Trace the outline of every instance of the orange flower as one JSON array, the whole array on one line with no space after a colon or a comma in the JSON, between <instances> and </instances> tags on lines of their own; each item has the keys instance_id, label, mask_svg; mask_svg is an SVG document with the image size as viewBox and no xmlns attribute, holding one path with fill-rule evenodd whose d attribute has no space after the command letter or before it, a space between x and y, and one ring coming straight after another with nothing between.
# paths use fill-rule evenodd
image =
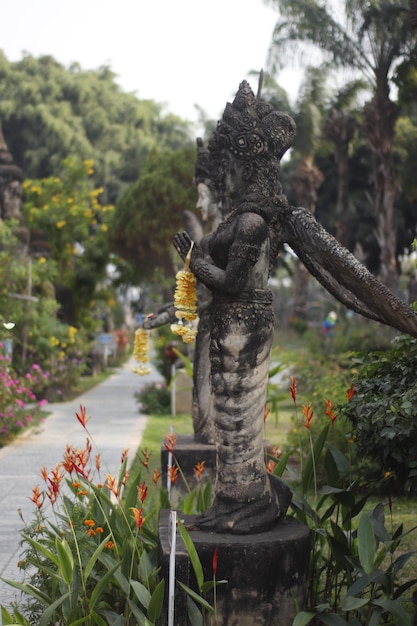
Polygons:
<instances>
[{"instance_id":1,"label":"orange flower","mask_svg":"<svg viewBox=\"0 0 417 626\"><path fill-rule=\"evenodd\" d=\"M116 546L115 545L113 541L109 541L105 544L105 548L108 549L112 549Z\"/></svg>"},{"instance_id":2,"label":"orange flower","mask_svg":"<svg viewBox=\"0 0 417 626\"><path fill-rule=\"evenodd\" d=\"M87 534L90 536L94 536L96 535L96 531L94 529L90 528L89 530L88 528Z\"/></svg>"},{"instance_id":3,"label":"orange flower","mask_svg":"<svg viewBox=\"0 0 417 626\"><path fill-rule=\"evenodd\" d=\"M85 521L84 519L84 525L90 527L96 526L95 525L95 524L94 520L90 519L86 519Z\"/></svg>"},{"instance_id":4,"label":"orange flower","mask_svg":"<svg viewBox=\"0 0 417 626\"><path fill-rule=\"evenodd\" d=\"M124 449L122 452L121 459L121 463L123 463L126 459L128 455L129 449Z\"/></svg>"},{"instance_id":5,"label":"orange flower","mask_svg":"<svg viewBox=\"0 0 417 626\"><path fill-rule=\"evenodd\" d=\"M307 405L302 405L302 411L304 416L306 420L305 427L309 430L310 430L312 418L313 418L314 413L312 409L311 404Z\"/></svg>"},{"instance_id":6,"label":"orange flower","mask_svg":"<svg viewBox=\"0 0 417 626\"><path fill-rule=\"evenodd\" d=\"M106 486L117 498L119 491L118 493L117 483L116 479L109 474L105 474L106 480Z\"/></svg>"},{"instance_id":7,"label":"orange flower","mask_svg":"<svg viewBox=\"0 0 417 626\"><path fill-rule=\"evenodd\" d=\"M47 470L46 467L42 467L40 475L45 482L47 482L48 476Z\"/></svg>"},{"instance_id":8,"label":"orange flower","mask_svg":"<svg viewBox=\"0 0 417 626\"><path fill-rule=\"evenodd\" d=\"M348 401L350 402L351 401L353 397L356 392L352 384L351 385L349 389L348 389L346 393Z\"/></svg>"},{"instance_id":9,"label":"orange flower","mask_svg":"<svg viewBox=\"0 0 417 626\"><path fill-rule=\"evenodd\" d=\"M203 461L198 463L197 463L193 469L193 471L198 481L199 480L200 481L205 468L204 469L205 461Z\"/></svg>"},{"instance_id":10,"label":"orange flower","mask_svg":"<svg viewBox=\"0 0 417 626\"><path fill-rule=\"evenodd\" d=\"M81 487L81 483L79 482L72 482L71 485L73 488L77 488Z\"/></svg>"},{"instance_id":11,"label":"orange flower","mask_svg":"<svg viewBox=\"0 0 417 626\"><path fill-rule=\"evenodd\" d=\"M276 464L273 460L269 460L267 464L267 471L270 473L272 473L276 465Z\"/></svg>"},{"instance_id":12,"label":"orange flower","mask_svg":"<svg viewBox=\"0 0 417 626\"><path fill-rule=\"evenodd\" d=\"M267 409L267 405L265 403L264 408L264 423L265 423L270 413L270 411L271 410Z\"/></svg>"},{"instance_id":13,"label":"orange flower","mask_svg":"<svg viewBox=\"0 0 417 626\"><path fill-rule=\"evenodd\" d=\"M157 484L159 479L161 475L161 473L158 469L154 469L153 476L153 478L152 479L155 485Z\"/></svg>"},{"instance_id":14,"label":"orange flower","mask_svg":"<svg viewBox=\"0 0 417 626\"><path fill-rule=\"evenodd\" d=\"M98 527L94 530L96 530L96 533L101 534L103 534L104 530L102 527Z\"/></svg>"},{"instance_id":15,"label":"orange flower","mask_svg":"<svg viewBox=\"0 0 417 626\"><path fill-rule=\"evenodd\" d=\"M95 456L95 466L98 472L101 468L101 457L100 453Z\"/></svg>"},{"instance_id":16,"label":"orange flower","mask_svg":"<svg viewBox=\"0 0 417 626\"><path fill-rule=\"evenodd\" d=\"M280 447L276 446L273 449L272 447L271 454L277 459L279 459L280 458L282 454L282 450Z\"/></svg>"},{"instance_id":17,"label":"orange flower","mask_svg":"<svg viewBox=\"0 0 417 626\"><path fill-rule=\"evenodd\" d=\"M290 393L293 400L294 404L296 404L297 391L296 386L296 381L295 377L291 376L290 375L291 384L290 389Z\"/></svg>"},{"instance_id":18,"label":"orange flower","mask_svg":"<svg viewBox=\"0 0 417 626\"><path fill-rule=\"evenodd\" d=\"M76 416L78 420L83 427L83 428L87 429L86 427L87 423L90 419L90 417L86 418L86 407L82 405L80 405L80 413L76 413Z\"/></svg>"},{"instance_id":19,"label":"orange flower","mask_svg":"<svg viewBox=\"0 0 417 626\"><path fill-rule=\"evenodd\" d=\"M44 498L43 494L40 492L39 487L37 484L32 490L32 496L30 499L36 506L37 507L39 511L40 510L43 504Z\"/></svg>"},{"instance_id":20,"label":"orange flower","mask_svg":"<svg viewBox=\"0 0 417 626\"><path fill-rule=\"evenodd\" d=\"M142 503L144 502L147 496L148 489L145 482L141 482L141 484L137 487L139 498Z\"/></svg>"},{"instance_id":21,"label":"orange flower","mask_svg":"<svg viewBox=\"0 0 417 626\"><path fill-rule=\"evenodd\" d=\"M150 458L152 453L147 451L146 447L145 449L141 450L141 453L143 457L143 459L139 459L142 465L147 469L148 467Z\"/></svg>"},{"instance_id":22,"label":"orange flower","mask_svg":"<svg viewBox=\"0 0 417 626\"><path fill-rule=\"evenodd\" d=\"M141 528L145 520L145 519L142 514L143 513L143 509L138 509L134 507L130 507L131 512L132 511L135 522L138 530L141 530Z\"/></svg>"},{"instance_id":23,"label":"orange flower","mask_svg":"<svg viewBox=\"0 0 417 626\"><path fill-rule=\"evenodd\" d=\"M166 441L164 442L164 446L168 452L173 453L176 441L176 439L175 434L168 433L166 436Z\"/></svg>"},{"instance_id":24,"label":"orange flower","mask_svg":"<svg viewBox=\"0 0 417 626\"><path fill-rule=\"evenodd\" d=\"M333 425L337 417L333 410L333 405L332 403L329 399L325 401L326 405L326 410L325 412L331 421L331 422Z\"/></svg>"},{"instance_id":25,"label":"orange flower","mask_svg":"<svg viewBox=\"0 0 417 626\"><path fill-rule=\"evenodd\" d=\"M178 467L174 466L172 466L168 468L168 474L172 485L173 484L179 479L179 471Z\"/></svg>"}]
</instances>

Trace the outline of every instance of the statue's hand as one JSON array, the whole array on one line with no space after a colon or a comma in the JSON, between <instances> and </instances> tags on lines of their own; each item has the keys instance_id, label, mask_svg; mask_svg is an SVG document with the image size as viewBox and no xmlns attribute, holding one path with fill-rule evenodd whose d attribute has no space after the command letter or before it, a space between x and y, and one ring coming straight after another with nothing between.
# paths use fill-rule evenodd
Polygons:
<instances>
[{"instance_id":1,"label":"statue's hand","mask_svg":"<svg viewBox=\"0 0 417 626\"><path fill-rule=\"evenodd\" d=\"M176 250L184 262L193 244L192 240L186 232L182 232L176 234L173 240L173 244ZM194 248L192 254L194 256Z\"/></svg>"}]
</instances>

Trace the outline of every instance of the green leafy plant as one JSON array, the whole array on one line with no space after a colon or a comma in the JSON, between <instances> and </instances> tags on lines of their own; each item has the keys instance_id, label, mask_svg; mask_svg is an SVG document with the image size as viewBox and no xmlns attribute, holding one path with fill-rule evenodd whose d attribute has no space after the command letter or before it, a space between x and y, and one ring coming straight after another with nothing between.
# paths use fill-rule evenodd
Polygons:
<instances>
[{"instance_id":1,"label":"green leafy plant","mask_svg":"<svg viewBox=\"0 0 417 626\"><path fill-rule=\"evenodd\" d=\"M383 477L389 477L389 488L392 493L415 493L417 470L417 385L415 374L417 367L417 340L406 336L399 336L392 341L391 349L383 352L372 352L368 354L356 354L354 360L357 373L353 381L354 392L349 403L343 407L343 413L352 423L356 446L363 457L374 459L382 470Z\"/></svg>"},{"instance_id":2,"label":"green leafy plant","mask_svg":"<svg viewBox=\"0 0 417 626\"><path fill-rule=\"evenodd\" d=\"M292 508L294 516L312 529L312 546L306 608L297 614L292 626L304 626L309 623L336 626L347 624L367 625L388 624L398 623L404 626L412 624L411 613L405 608L412 600L404 594L417 584L417 577L405 581L401 575L402 570L408 561L415 556L413 551L404 552L400 545L411 531L405 532L402 525L394 529L392 522L392 499L369 510L369 499L373 493L372 484L367 483L366 478L353 478L349 460L331 441L331 432L337 417L330 402L326 406L326 414L330 421L314 439L310 439L309 451L301 467L301 473L294 472ZM303 406L304 425L310 433L313 416L311 406ZM282 474L287 458L283 458L273 469L274 473ZM391 516L391 529L387 530L385 520L385 511L388 505ZM295 378L291 388L295 406L297 402ZM324 471L317 483L319 463Z\"/></svg>"},{"instance_id":3,"label":"green leafy plant","mask_svg":"<svg viewBox=\"0 0 417 626\"><path fill-rule=\"evenodd\" d=\"M140 391L135 393L135 397L141 406L141 411L146 414L161 415L169 414L171 410L171 393L165 384L157 383L151 383L144 386Z\"/></svg>"}]
</instances>

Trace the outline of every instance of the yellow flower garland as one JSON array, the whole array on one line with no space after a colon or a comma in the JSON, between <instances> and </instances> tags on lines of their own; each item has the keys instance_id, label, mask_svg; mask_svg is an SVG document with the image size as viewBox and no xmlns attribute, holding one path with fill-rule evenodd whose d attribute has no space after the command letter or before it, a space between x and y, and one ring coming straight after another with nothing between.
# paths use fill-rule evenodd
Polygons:
<instances>
[{"instance_id":1,"label":"yellow flower garland","mask_svg":"<svg viewBox=\"0 0 417 626\"><path fill-rule=\"evenodd\" d=\"M176 309L176 315L178 322L171 325L171 331L175 334L181 336L185 343L190 343L195 340L197 331L192 322L197 318L197 302L196 283L194 274L189 270L189 266L193 244L192 244L185 260L184 270L179 271L176 275L176 287L174 295L174 305Z\"/></svg>"},{"instance_id":2,"label":"yellow flower garland","mask_svg":"<svg viewBox=\"0 0 417 626\"><path fill-rule=\"evenodd\" d=\"M146 330L140 328L135 331L135 339L134 344L133 355L135 359L140 364L136 367L132 368L132 371L140 375L144 375L148 374L152 371L151 367L145 365L148 361L148 335Z\"/></svg>"}]
</instances>

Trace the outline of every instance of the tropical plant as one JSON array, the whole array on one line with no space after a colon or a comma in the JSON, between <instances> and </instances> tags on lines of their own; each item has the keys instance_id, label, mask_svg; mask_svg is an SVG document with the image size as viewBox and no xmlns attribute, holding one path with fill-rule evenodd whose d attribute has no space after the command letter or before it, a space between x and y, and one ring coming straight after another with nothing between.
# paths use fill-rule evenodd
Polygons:
<instances>
[{"instance_id":1,"label":"tropical plant","mask_svg":"<svg viewBox=\"0 0 417 626\"><path fill-rule=\"evenodd\" d=\"M283 65L294 52L300 57L308 50L319 59L325 59L333 63L335 67L353 70L368 83L370 91L370 99L364 109L365 120L363 131L372 152L373 160L373 207L377 220L378 241L380 249L380 270L382 281L394 288L397 283L396 250L395 205L398 189L398 178L393 157L393 146L396 122L399 110L390 98L390 90L395 72L401 64L414 58L417 45L417 36L411 27L408 4L400 0L365 2L357 0L342 2L324 3L318 0L269 0L279 9L280 15L274 31L271 47L270 65L272 70L276 70Z\"/></svg>"}]
</instances>

